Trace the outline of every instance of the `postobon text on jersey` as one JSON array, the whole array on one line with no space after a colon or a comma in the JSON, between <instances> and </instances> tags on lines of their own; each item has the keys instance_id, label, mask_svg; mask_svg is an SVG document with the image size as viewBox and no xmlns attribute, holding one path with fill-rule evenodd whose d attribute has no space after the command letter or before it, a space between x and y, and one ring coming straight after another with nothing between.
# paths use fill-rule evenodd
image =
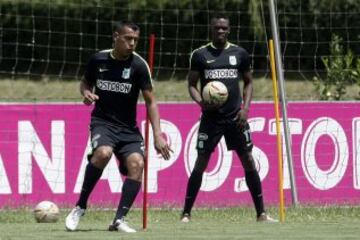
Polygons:
<instances>
[{"instance_id":1,"label":"postobon text on jersey","mask_svg":"<svg viewBox=\"0 0 360 240\"><path fill-rule=\"evenodd\" d=\"M205 79L214 79L231 78L238 78L238 70L236 69L214 69L208 70L207 68L204 72Z\"/></svg>"}]
</instances>

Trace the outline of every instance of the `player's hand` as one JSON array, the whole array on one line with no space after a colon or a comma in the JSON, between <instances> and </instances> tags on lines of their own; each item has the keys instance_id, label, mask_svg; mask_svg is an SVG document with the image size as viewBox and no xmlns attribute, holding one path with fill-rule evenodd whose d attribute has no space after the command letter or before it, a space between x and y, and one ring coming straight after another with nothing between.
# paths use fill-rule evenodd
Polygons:
<instances>
[{"instance_id":1,"label":"player's hand","mask_svg":"<svg viewBox=\"0 0 360 240\"><path fill-rule=\"evenodd\" d=\"M248 116L248 110L246 109L241 109L237 114L238 115L234 118L234 122L235 120L237 125L240 129L244 129L245 125L246 127Z\"/></svg>"},{"instance_id":2,"label":"player's hand","mask_svg":"<svg viewBox=\"0 0 360 240\"><path fill-rule=\"evenodd\" d=\"M83 103L86 105L90 105L95 101L99 99L99 96L95 94L89 90L85 90L83 93Z\"/></svg>"},{"instance_id":3,"label":"player's hand","mask_svg":"<svg viewBox=\"0 0 360 240\"><path fill-rule=\"evenodd\" d=\"M167 143L163 137L164 136L159 135L157 136L155 136L155 148L158 153L160 153L165 160L169 160L170 158L170 152L174 152L173 151Z\"/></svg>"}]
</instances>

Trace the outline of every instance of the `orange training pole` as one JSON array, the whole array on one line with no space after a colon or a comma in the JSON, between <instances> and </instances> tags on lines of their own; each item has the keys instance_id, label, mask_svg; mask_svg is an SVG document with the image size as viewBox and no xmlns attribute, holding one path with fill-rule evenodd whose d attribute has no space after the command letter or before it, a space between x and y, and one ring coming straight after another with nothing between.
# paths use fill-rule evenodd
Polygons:
<instances>
[{"instance_id":1,"label":"orange training pole","mask_svg":"<svg viewBox=\"0 0 360 240\"><path fill-rule=\"evenodd\" d=\"M150 123L148 114L146 114L145 135L145 154L144 173L144 177L143 198L143 229L147 229L147 197L148 177L148 172L149 152L149 131ZM148 59L148 63L150 71L151 74L153 70L154 54L155 40L155 36L156 35L152 34L149 37L149 44Z\"/></svg>"},{"instance_id":2,"label":"orange training pole","mask_svg":"<svg viewBox=\"0 0 360 240\"><path fill-rule=\"evenodd\" d=\"M283 185L283 169L282 148L282 144L280 130L279 104L278 99L278 94L277 90L278 90L275 66L274 48L273 41L274 40L270 39L269 42L270 61L271 69L271 73L273 85L274 103L276 119L277 142L278 159L279 187L279 197L280 203L279 210L280 222L284 222L285 218L284 202Z\"/></svg>"}]
</instances>

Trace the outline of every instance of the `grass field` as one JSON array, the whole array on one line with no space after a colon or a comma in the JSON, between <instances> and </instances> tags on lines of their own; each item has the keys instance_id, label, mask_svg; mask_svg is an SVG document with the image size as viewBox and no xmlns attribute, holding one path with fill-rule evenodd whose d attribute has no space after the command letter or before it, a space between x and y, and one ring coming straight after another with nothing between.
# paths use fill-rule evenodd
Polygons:
<instances>
[{"instance_id":1,"label":"grass field","mask_svg":"<svg viewBox=\"0 0 360 240\"><path fill-rule=\"evenodd\" d=\"M36 223L29 209L13 210L0 210L0 240L29 239L67 239L72 240L99 239L103 240L112 239L216 239L290 239L317 239L335 239L360 239L360 207L300 207L287 209L285 223L275 224L255 223L254 218L254 210L250 208L204 209L194 209L192 222L185 224L179 222L179 211L170 209L157 210L151 209L149 213L148 227L146 231L142 230L141 211L136 209L129 213L129 223L139 231L134 234L126 234L118 232L107 232L107 225L112 219L114 211L89 210L81 222L77 232L66 232L64 228L64 220L68 210L63 210L59 222L55 223ZM271 215L277 217L277 209L269 208Z\"/></svg>"},{"instance_id":2,"label":"grass field","mask_svg":"<svg viewBox=\"0 0 360 240\"><path fill-rule=\"evenodd\" d=\"M33 102L44 101L81 101L81 100L78 88L79 88L79 81L65 81L53 80L43 81L22 80L0 79L0 101L29 101ZM187 91L187 83L185 80L181 81L167 81L155 81L155 90L158 101L189 101L191 100ZM319 97L314 88L312 82L303 80L292 80L286 82L286 93L288 100L317 100ZM253 100L258 101L271 100L273 99L272 84L271 80L266 78L258 78L254 80L254 87ZM348 86L346 90L346 95L344 96L344 100L355 100L360 97L359 93L360 91L359 86L355 85L353 86Z\"/></svg>"}]
</instances>

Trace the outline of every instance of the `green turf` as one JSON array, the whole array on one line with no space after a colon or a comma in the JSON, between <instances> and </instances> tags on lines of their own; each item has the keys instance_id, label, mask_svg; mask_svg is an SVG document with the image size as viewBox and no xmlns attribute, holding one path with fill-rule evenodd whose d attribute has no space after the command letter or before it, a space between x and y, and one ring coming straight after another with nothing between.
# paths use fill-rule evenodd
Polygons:
<instances>
[{"instance_id":1,"label":"green turf","mask_svg":"<svg viewBox=\"0 0 360 240\"><path fill-rule=\"evenodd\" d=\"M1 210L0 215L0 240L21 239L67 239L71 240L94 239L171 239L280 239L317 239L360 239L360 207L332 207L326 208L312 207L287 208L285 223L271 224L255 223L254 218L254 210L249 208L203 209L194 209L192 222L185 224L179 223L179 210L150 210L147 231L142 230L141 210L133 210L129 215L129 223L139 231L134 234L128 234L106 231L107 225L113 217L114 211L89 210L81 222L77 232L65 232L64 227L64 220L68 210L63 210L59 222L51 224L35 223L30 210L23 209L18 211L10 210ZM269 211L273 217L277 217L277 209L271 208Z\"/></svg>"}]
</instances>

